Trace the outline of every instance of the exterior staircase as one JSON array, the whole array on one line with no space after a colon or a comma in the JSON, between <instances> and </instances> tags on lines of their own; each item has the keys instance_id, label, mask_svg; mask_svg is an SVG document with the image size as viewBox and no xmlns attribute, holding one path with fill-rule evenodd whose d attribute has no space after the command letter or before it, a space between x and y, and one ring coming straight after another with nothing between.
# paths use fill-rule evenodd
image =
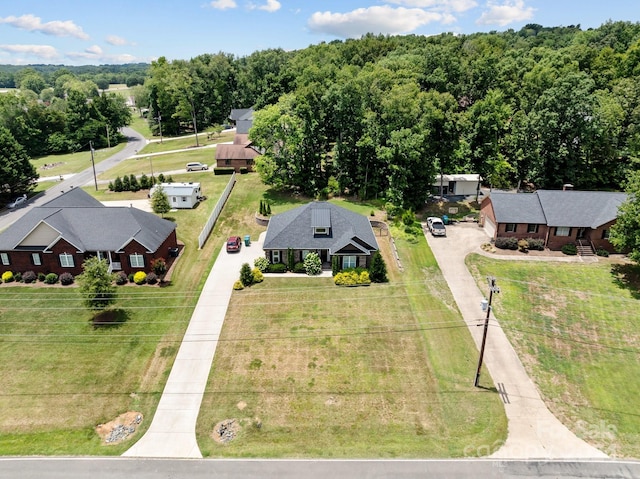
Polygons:
<instances>
[{"instance_id":1,"label":"exterior staircase","mask_svg":"<svg viewBox=\"0 0 640 479\"><path fill-rule=\"evenodd\" d=\"M593 256L596 254L595 253L592 246L590 242L582 240L578 240L576 244L577 250L577 254L581 256Z\"/></svg>"}]
</instances>

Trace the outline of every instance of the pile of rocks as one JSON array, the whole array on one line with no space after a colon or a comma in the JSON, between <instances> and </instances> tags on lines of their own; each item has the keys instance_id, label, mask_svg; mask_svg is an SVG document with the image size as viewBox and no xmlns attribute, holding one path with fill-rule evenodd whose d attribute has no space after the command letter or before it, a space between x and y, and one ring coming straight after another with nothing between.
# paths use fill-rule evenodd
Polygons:
<instances>
[{"instance_id":1,"label":"pile of rocks","mask_svg":"<svg viewBox=\"0 0 640 479\"><path fill-rule=\"evenodd\" d=\"M229 419L219 423L213 432L217 435L218 442L226 443L232 440L236 437L239 426L234 419Z\"/></svg>"},{"instance_id":2,"label":"pile of rocks","mask_svg":"<svg viewBox=\"0 0 640 479\"><path fill-rule=\"evenodd\" d=\"M109 433L105 439L105 443L112 443L122 441L126 439L136 431L136 426L142 422L142 415L138 414L135 418L129 425L123 424L119 424L114 427Z\"/></svg>"}]
</instances>

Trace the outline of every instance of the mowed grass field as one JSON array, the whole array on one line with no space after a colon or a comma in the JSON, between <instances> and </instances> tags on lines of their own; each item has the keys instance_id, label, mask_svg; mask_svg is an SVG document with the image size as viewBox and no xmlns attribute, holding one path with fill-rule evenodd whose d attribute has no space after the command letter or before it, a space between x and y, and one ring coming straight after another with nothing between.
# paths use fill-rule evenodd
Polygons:
<instances>
[{"instance_id":1,"label":"mowed grass field","mask_svg":"<svg viewBox=\"0 0 640 479\"><path fill-rule=\"evenodd\" d=\"M170 216L178 225L178 237L186 245L172 275L171 284L163 288L131 285L118 288L118 301L114 308L119 311L120 325L94 328L91 313L83 307L75 287L14 285L17 283L0 285L0 374L2 381L0 392L0 455L119 455L131 446L132 442L111 446L102 445L94 427L130 410L141 412L145 417L136 437L140 437L150 424L166 380L202 286L215 257L232 228L236 228L236 221L220 221L202 250L197 250L197 236L230 177L211 176L205 191L210 197L196 209L172 212ZM232 216L245 219L257 193L251 188L240 188L235 191L224 210Z\"/></svg>"},{"instance_id":2,"label":"mowed grass field","mask_svg":"<svg viewBox=\"0 0 640 479\"><path fill-rule=\"evenodd\" d=\"M501 293L495 297L494 312L551 410L574 432L609 455L621 457L640 457L640 307L640 272L637 266L601 259L597 264L503 261L474 255L469 257L468 264L482 287L486 275L496 276Z\"/></svg>"},{"instance_id":3,"label":"mowed grass field","mask_svg":"<svg viewBox=\"0 0 640 479\"><path fill-rule=\"evenodd\" d=\"M321 458L458 457L477 454L483 445L497 444L506 437L506 420L502 405L495 393L473 387L473 378L478 354L423 236L415 243L398 240L398 249L406 270L399 272L392 258L388 237L378 237L392 278L389 283L355 288L337 288L330 278L301 278L267 277L263 283L233 293L198 421L198 441L204 457L317 457ZM215 424L232 418L243 427L233 441L222 445L213 438Z\"/></svg>"}]
</instances>

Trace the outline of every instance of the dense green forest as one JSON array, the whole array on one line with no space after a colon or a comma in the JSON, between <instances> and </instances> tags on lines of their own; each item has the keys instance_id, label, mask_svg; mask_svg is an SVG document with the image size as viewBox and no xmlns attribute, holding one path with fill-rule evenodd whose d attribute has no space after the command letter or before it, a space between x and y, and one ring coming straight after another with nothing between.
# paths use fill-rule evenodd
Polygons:
<instances>
[{"instance_id":1,"label":"dense green forest","mask_svg":"<svg viewBox=\"0 0 640 479\"><path fill-rule=\"evenodd\" d=\"M172 135L201 130L226 121L230 109L253 106L256 111L251 139L264 152L255 165L264 181L277 187L292 188L313 196L347 192L365 198L381 198L401 207L416 207L424 202L433 180L440 173L479 172L489 186L555 188L569 182L579 189L620 189L631 171L639 170L640 144L640 23L609 22L596 29L583 30L578 26L547 28L532 24L518 30L467 35L411 36L365 36L360 39L323 43L297 51L263 50L241 58L221 52L173 62L162 57L152 64L72 71L70 67L39 69L33 66L9 71L0 67L0 76L9 74L18 92L0 95L0 124L30 156L86 146L87 140L104 141L101 125L108 120L113 127L128 121L115 97L99 93L98 84L111 75L134 86L131 92L139 109L148 108L151 128ZM144 82L132 78L142 74Z\"/></svg>"}]
</instances>

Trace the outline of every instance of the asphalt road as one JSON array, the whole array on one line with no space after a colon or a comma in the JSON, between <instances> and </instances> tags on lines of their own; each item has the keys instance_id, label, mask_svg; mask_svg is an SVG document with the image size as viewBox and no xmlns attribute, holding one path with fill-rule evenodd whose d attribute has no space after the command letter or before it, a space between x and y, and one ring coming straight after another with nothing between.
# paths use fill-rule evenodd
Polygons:
<instances>
[{"instance_id":1,"label":"asphalt road","mask_svg":"<svg viewBox=\"0 0 640 479\"><path fill-rule=\"evenodd\" d=\"M4 229L28 212L32 208L43 204L57 197L63 192L75 187L82 186L93 180L93 169L90 164L90 153L87 151L87 156L88 168L59 183L34 199L29 201L25 206L12 210L5 210L0 216L0 231ZM96 165L96 176L108 170L121 161L134 155L144 146L146 141L143 136L131 128L125 127L121 131L127 139L127 144L124 149L108 158Z\"/></svg>"},{"instance_id":2,"label":"asphalt road","mask_svg":"<svg viewBox=\"0 0 640 479\"><path fill-rule=\"evenodd\" d=\"M103 479L117 477L124 477L140 479L175 479L180 478L201 479L214 477L218 479L231 478L276 478L280 479L297 478L311 479L330 478L334 479L381 478L468 478L501 479L566 478L570 479L587 478L631 479L640 477L640 462L625 461L563 462L539 461L508 461L477 459L445 460L237 460L195 459L172 460L160 459L99 458L1 458L0 463L0 479L78 479L82 478Z\"/></svg>"}]
</instances>

